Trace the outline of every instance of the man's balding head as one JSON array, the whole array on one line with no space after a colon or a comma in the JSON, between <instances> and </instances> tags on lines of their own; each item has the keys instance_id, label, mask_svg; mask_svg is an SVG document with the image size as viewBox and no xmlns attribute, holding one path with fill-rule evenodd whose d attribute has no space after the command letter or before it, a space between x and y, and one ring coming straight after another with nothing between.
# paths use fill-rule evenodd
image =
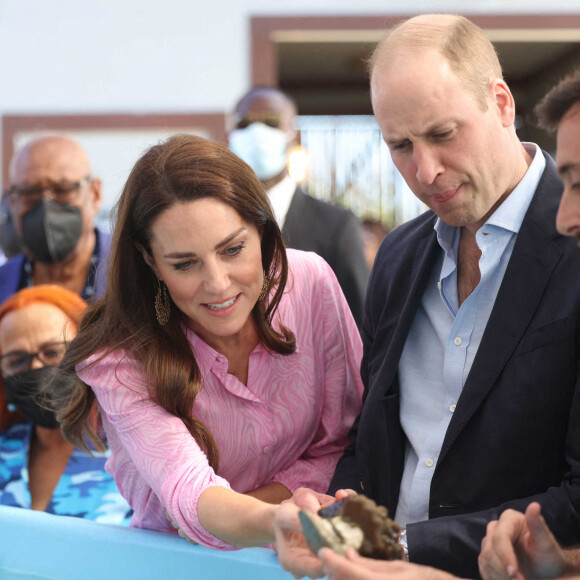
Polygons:
<instances>
[{"instance_id":1,"label":"man's balding head","mask_svg":"<svg viewBox=\"0 0 580 580\"><path fill-rule=\"evenodd\" d=\"M286 130L290 130L294 129L294 120L297 114L297 108L293 99L281 90L271 87L259 85L251 89L239 99L234 110L234 122L237 124L239 120L249 116L249 120L255 117L258 121L268 120L270 118L274 122L274 117L278 117L279 121L279 128Z\"/></svg>"},{"instance_id":2,"label":"man's balding head","mask_svg":"<svg viewBox=\"0 0 580 580\"><path fill-rule=\"evenodd\" d=\"M440 53L448 62L452 71L457 75L467 89L474 93L484 111L487 107L488 90L490 81L503 78L498 57L494 47L480 28L464 17L451 14L426 14L411 18L397 25L377 46L371 58L369 65L371 77L388 67L395 66L404 66L409 54L419 54L426 50L434 50Z\"/></svg>"},{"instance_id":3,"label":"man's balding head","mask_svg":"<svg viewBox=\"0 0 580 580\"><path fill-rule=\"evenodd\" d=\"M86 176L92 173L91 164L87 153L77 142L65 136L57 135L47 135L35 139L29 142L18 151L13 158L10 167L10 179L12 184L19 185L27 182L32 183L38 180L48 179L54 182L64 179L71 181L78 181L79 175Z\"/></svg>"},{"instance_id":4,"label":"man's balding head","mask_svg":"<svg viewBox=\"0 0 580 580\"><path fill-rule=\"evenodd\" d=\"M11 186L10 207L16 232L22 237L22 218L43 197L51 197L58 201L62 201L53 191L71 189L71 193L64 203L78 208L82 216L82 229L81 236L93 236L94 222L101 203L101 180L91 176L92 168L88 154L79 143L64 135L45 135L32 140L19 149L13 158L10 167L10 178Z\"/></svg>"},{"instance_id":5,"label":"man's balding head","mask_svg":"<svg viewBox=\"0 0 580 580\"><path fill-rule=\"evenodd\" d=\"M451 15L425 15L412 18L399 25L377 48L372 58L371 93L374 114L395 165L415 195L436 213L440 219L449 225L475 232L515 187L524 175L531 160L517 137L514 124L515 104L511 92L503 79L495 51L481 30L463 17Z\"/></svg>"}]
</instances>

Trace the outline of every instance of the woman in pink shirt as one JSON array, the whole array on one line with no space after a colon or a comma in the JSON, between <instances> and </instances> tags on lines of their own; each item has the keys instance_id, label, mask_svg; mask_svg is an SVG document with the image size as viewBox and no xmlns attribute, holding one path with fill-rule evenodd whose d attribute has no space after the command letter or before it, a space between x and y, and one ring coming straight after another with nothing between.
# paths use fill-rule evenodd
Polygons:
<instances>
[{"instance_id":1,"label":"woman in pink shirt","mask_svg":"<svg viewBox=\"0 0 580 580\"><path fill-rule=\"evenodd\" d=\"M91 430L90 413L96 397L111 455L107 467L134 511L133 526L173 532L172 523L191 540L216 549L264 545L274 541L274 505L290 497L296 488L306 486L324 493L347 440L347 433L360 409L362 389L359 370L362 348L357 328L332 270L317 254L287 250L261 184L250 168L225 147L198 137L181 135L149 149L134 166L120 198L109 264L108 287L103 298L90 307L61 367L78 376L76 393L59 417L67 439L80 445L87 437L98 444L99 434Z\"/></svg>"}]
</instances>

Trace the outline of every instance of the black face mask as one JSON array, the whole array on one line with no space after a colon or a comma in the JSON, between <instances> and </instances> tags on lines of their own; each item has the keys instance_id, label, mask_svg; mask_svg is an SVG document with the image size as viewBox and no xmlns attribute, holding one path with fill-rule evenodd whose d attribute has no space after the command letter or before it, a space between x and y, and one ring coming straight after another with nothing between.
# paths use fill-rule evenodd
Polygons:
<instances>
[{"instance_id":1,"label":"black face mask","mask_svg":"<svg viewBox=\"0 0 580 580\"><path fill-rule=\"evenodd\" d=\"M16 407L25 417L36 425L41 427L53 429L59 426L55 415L55 411L44 407L50 407L53 399L49 393L55 393L60 396L64 392L67 379L56 374L57 367L46 366L41 368L28 370L18 374L4 377L4 386L7 404ZM46 387L50 381L50 387Z\"/></svg>"},{"instance_id":2,"label":"black face mask","mask_svg":"<svg viewBox=\"0 0 580 580\"><path fill-rule=\"evenodd\" d=\"M22 242L30 252L35 260L45 263L55 263L63 261L76 247L82 231L82 215L78 207L62 204L44 197L39 203L22 216Z\"/></svg>"}]
</instances>

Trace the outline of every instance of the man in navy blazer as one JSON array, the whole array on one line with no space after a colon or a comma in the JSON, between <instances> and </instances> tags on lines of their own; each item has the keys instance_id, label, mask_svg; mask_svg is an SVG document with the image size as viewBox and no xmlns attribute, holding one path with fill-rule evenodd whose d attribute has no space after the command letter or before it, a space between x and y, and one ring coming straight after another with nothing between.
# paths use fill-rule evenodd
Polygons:
<instances>
[{"instance_id":1,"label":"man in navy blazer","mask_svg":"<svg viewBox=\"0 0 580 580\"><path fill-rule=\"evenodd\" d=\"M313 197L294 181L288 172L287 159L290 149L298 143L297 133L295 127L296 107L292 99L280 90L265 86L257 86L248 91L237 103L233 117L233 128L229 136L230 149L252 167L266 190L288 247L306 251L313 251L323 257L335 273L358 327L361 328L368 275L368 269L364 254L361 222L351 211Z\"/></svg>"},{"instance_id":2,"label":"man in navy blazer","mask_svg":"<svg viewBox=\"0 0 580 580\"><path fill-rule=\"evenodd\" d=\"M395 163L412 190L431 210L389 234L378 253L369 283L363 330L364 352L362 374L365 385L364 405L351 434L351 442L338 466L330 489L351 488L369 495L403 522L409 559L470 577L478 576L477 557L487 524L508 507L524 510L533 498L540 502L545 519L562 544L580 542L580 429L580 393L577 389L580 321L580 256L572 240L557 233L555 219L562 188L553 161L532 144L521 145L514 130L515 106L492 47L481 31L466 19L446 14L410 18L377 47L372 63L371 91L374 111Z\"/></svg>"},{"instance_id":3,"label":"man in navy blazer","mask_svg":"<svg viewBox=\"0 0 580 580\"><path fill-rule=\"evenodd\" d=\"M422 15L400 24L378 46L371 60L371 94L375 114L396 165L411 189L431 210L386 235L370 275L363 326L364 353L361 370L365 387L363 408L350 433L351 441L337 467L328 493L350 488L386 506L404 528L399 540L412 562L434 566L466 578L479 576L477 558L487 525L509 507L522 512L531 501L538 501L547 523L563 546L580 543L580 391L578 387L580 342L580 256L574 240L558 233L555 223L562 187L553 161L533 144L522 144L515 134L515 103L502 75L495 51L483 32L465 18L452 15ZM313 563L282 552L281 562L289 570L322 573ZM295 493L295 503L314 508L313 494L301 490Z\"/></svg>"},{"instance_id":4,"label":"man in navy blazer","mask_svg":"<svg viewBox=\"0 0 580 580\"><path fill-rule=\"evenodd\" d=\"M54 284L63 286L77 293L87 300L104 292L105 284L104 266L110 245L110 237L96 229L94 223L102 198L101 180L93 175L87 152L75 141L63 135L47 135L32 140L16 153L10 168L9 204L15 230L24 250L0 266L0 303L21 288L41 284Z\"/></svg>"}]
</instances>

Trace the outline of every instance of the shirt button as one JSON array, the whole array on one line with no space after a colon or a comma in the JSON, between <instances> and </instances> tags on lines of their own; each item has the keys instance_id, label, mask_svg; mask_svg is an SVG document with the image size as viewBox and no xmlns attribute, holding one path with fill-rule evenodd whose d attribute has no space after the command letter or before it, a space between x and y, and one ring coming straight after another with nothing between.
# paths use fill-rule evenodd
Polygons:
<instances>
[{"instance_id":1,"label":"shirt button","mask_svg":"<svg viewBox=\"0 0 580 580\"><path fill-rule=\"evenodd\" d=\"M456 404L452 404L449 408L450 412L454 413L456 406Z\"/></svg>"},{"instance_id":2,"label":"shirt button","mask_svg":"<svg viewBox=\"0 0 580 580\"><path fill-rule=\"evenodd\" d=\"M462 339L459 337L455 337L453 341L456 346L460 346L462 343Z\"/></svg>"},{"instance_id":3,"label":"shirt button","mask_svg":"<svg viewBox=\"0 0 580 580\"><path fill-rule=\"evenodd\" d=\"M430 459L426 459L425 464L426 466L430 468L431 467L434 465L434 461L433 460L429 458Z\"/></svg>"},{"instance_id":4,"label":"shirt button","mask_svg":"<svg viewBox=\"0 0 580 580\"><path fill-rule=\"evenodd\" d=\"M441 287L441 283L439 280L437 283L437 287L440 291Z\"/></svg>"},{"instance_id":5,"label":"shirt button","mask_svg":"<svg viewBox=\"0 0 580 580\"><path fill-rule=\"evenodd\" d=\"M271 452L271 448L268 446L267 446L263 448L263 453L265 454L269 454Z\"/></svg>"}]
</instances>

